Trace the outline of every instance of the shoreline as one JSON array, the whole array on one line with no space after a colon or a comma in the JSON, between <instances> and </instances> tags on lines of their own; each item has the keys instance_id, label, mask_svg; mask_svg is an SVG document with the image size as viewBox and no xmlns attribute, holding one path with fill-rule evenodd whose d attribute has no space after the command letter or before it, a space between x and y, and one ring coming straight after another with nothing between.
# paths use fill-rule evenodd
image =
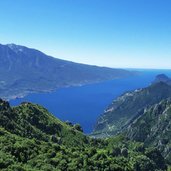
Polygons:
<instances>
[{"instance_id":1,"label":"shoreline","mask_svg":"<svg viewBox=\"0 0 171 171\"><path fill-rule=\"evenodd\" d=\"M43 90L27 90L24 92L17 95L15 95L7 97L4 97L2 98L8 101L19 99L21 99L31 94L42 93L51 93L56 91L60 89L64 89L74 87L80 87L84 86L89 85L97 84L105 82L110 81L121 79L124 79L122 78L118 78L117 76L117 78L109 80L98 81L85 83L81 83L69 85L59 87Z\"/></svg>"}]
</instances>

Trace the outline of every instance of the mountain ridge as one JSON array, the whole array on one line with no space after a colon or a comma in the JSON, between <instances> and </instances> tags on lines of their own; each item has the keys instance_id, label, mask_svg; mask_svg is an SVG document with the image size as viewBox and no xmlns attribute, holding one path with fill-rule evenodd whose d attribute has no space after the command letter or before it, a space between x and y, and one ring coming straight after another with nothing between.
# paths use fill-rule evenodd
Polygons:
<instances>
[{"instance_id":1,"label":"mountain ridge","mask_svg":"<svg viewBox=\"0 0 171 171\"><path fill-rule=\"evenodd\" d=\"M93 135L95 136L106 137L117 134L137 116L141 113L144 108L155 104L160 102L162 100L171 97L171 86L164 82L159 81L161 82L156 82L152 84L148 87L141 89L137 89L137 90L125 93L112 102L112 103L104 112L99 118L96 123L95 128L92 134Z\"/></svg>"},{"instance_id":2,"label":"mountain ridge","mask_svg":"<svg viewBox=\"0 0 171 171\"><path fill-rule=\"evenodd\" d=\"M158 74L160 75L157 75L155 79L152 83L153 84L160 82L163 82L169 85L171 85L171 77L170 79L167 75L163 74Z\"/></svg>"},{"instance_id":3,"label":"mountain ridge","mask_svg":"<svg viewBox=\"0 0 171 171\"><path fill-rule=\"evenodd\" d=\"M73 125L70 123L65 123L56 118L43 107L39 105L25 102L15 107L11 107L7 101L0 100L0 170L5 171L40 171L45 170L50 171L62 170L60 171L73 170L90 170L94 171L97 170L101 171L105 170L108 171L113 170L126 171L143 171L147 170L149 171L160 170L167 171L167 163L159 151L155 148L144 147L143 143L141 143L130 141L122 135L105 140L99 139L95 139L85 136L82 132L79 125Z\"/></svg>"},{"instance_id":4,"label":"mountain ridge","mask_svg":"<svg viewBox=\"0 0 171 171\"><path fill-rule=\"evenodd\" d=\"M9 99L18 97L23 96L29 93L34 92L42 92L51 91L59 88L71 86L75 86L87 84L94 83L107 80L132 76L137 73L129 71L122 69L114 69L105 67L101 67L88 65L76 63L52 57L45 54L35 49L27 48L28 47L13 44L3 45L0 44L0 96L2 98Z\"/></svg>"},{"instance_id":5,"label":"mountain ridge","mask_svg":"<svg viewBox=\"0 0 171 171\"><path fill-rule=\"evenodd\" d=\"M167 99L163 100L160 102L144 109L144 111L123 131L130 140L133 140L145 143L145 145L150 146L154 146L159 149L162 153L164 157L166 157L169 163L171 164L171 147L170 149L171 141L171 97Z\"/></svg>"}]
</instances>

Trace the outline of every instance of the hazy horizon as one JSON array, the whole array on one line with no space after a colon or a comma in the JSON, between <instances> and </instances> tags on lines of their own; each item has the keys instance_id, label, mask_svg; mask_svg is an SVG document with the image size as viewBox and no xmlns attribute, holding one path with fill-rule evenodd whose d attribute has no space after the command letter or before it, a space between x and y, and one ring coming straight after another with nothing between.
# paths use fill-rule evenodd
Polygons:
<instances>
[{"instance_id":1,"label":"hazy horizon","mask_svg":"<svg viewBox=\"0 0 171 171\"><path fill-rule=\"evenodd\" d=\"M160 69L171 69L171 25L170 21L171 15L170 10L171 2L168 0L164 1L158 0L142 0L138 1L134 0L110 0L106 1L102 0L93 0L95 1L85 0L52 1L44 0L45 1L37 0L24 1L18 0L7 0L0 2L1 7L0 16L1 21L0 34L2 44L14 43L32 48L37 49L51 56L62 59L80 63L117 68L125 68Z\"/></svg>"},{"instance_id":2,"label":"hazy horizon","mask_svg":"<svg viewBox=\"0 0 171 171\"><path fill-rule=\"evenodd\" d=\"M89 63L86 63L74 61L68 60L69 61L82 64L93 65L103 67L114 68L119 69L134 70L171 70L171 68L145 68L139 67L141 68L133 67L117 67L113 66L115 67L109 66L101 65ZM43 50L38 49L34 47L28 47L24 45L12 43L11 42L9 43L5 43L7 44L0 43L0 44L4 45L13 44L21 46L24 46L28 48L38 50L47 55L58 59L66 60L68 59L61 58L47 54L48 53L43 52Z\"/></svg>"}]
</instances>

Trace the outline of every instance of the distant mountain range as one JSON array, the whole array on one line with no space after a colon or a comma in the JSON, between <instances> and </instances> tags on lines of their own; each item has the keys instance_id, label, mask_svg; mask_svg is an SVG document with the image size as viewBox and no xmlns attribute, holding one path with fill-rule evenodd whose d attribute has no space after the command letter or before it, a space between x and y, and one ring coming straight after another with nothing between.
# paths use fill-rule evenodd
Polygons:
<instances>
[{"instance_id":1,"label":"distant mountain range","mask_svg":"<svg viewBox=\"0 0 171 171\"><path fill-rule=\"evenodd\" d=\"M58 88L79 85L99 82L102 81L131 76L135 74L135 72L132 72L121 69L115 69L81 64L54 58L43 53L37 50L28 48L26 47L13 44L1 45L0 43L0 97L3 98L8 99L23 96L31 92L39 92L37 91L43 92L50 91Z\"/></svg>"},{"instance_id":2,"label":"distant mountain range","mask_svg":"<svg viewBox=\"0 0 171 171\"><path fill-rule=\"evenodd\" d=\"M94 134L99 137L109 137L107 136L115 135L127 126L133 120L143 112L144 108L155 104L160 102L162 100L171 97L171 88L170 83L171 79L166 76L166 75L162 74L157 76L155 80L149 87L141 89L138 89L134 91L128 92L119 97L115 100L112 103L105 111L100 117L98 120L93 133Z\"/></svg>"}]
</instances>

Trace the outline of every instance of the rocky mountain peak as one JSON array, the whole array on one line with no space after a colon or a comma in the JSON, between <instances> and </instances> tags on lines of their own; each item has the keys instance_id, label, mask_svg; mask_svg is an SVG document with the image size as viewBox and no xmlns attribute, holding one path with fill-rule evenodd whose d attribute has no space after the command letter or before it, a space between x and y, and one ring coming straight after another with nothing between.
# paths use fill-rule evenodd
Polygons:
<instances>
[{"instance_id":1,"label":"rocky mountain peak","mask_svg":"<svg viewBox=\"0 0 171 171\"><path fill-rule=\"evenodd\" d=\"M171 85L171 77L170 79L167 75L163 74L159 74L159 76L158 74L153 82L153 84L160 83L158 82L163 82L169 85Z\"/></svg>"}]
</instances>

